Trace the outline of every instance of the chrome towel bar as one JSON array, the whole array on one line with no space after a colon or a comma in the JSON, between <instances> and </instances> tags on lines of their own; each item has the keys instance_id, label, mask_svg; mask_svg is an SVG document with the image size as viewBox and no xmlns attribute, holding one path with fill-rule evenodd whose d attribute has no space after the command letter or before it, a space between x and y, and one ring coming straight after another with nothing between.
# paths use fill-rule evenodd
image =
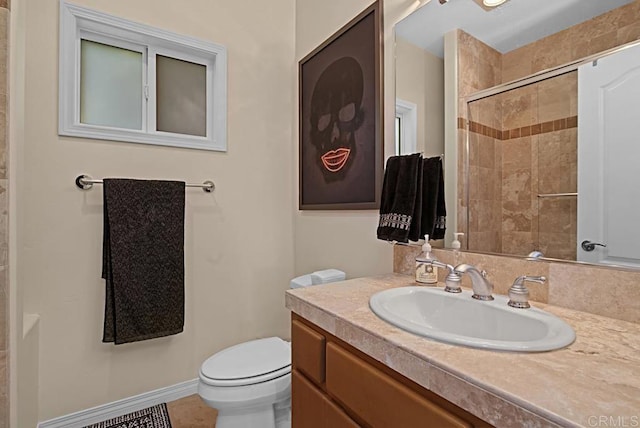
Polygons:
<instances>
[{"instance_id":1,"label":"chrome towel bar","mask_svg":"<svg viewBox=\"0 0 640 428\"><path fill-rule=\"evenodd\" d=\"M545 198L564 197L577 197L579 193L552 193L550 194L537 194L538 198Z\"/></svg>"},{"instance_id":2,"label":"chrome towel bar","mask_svg":"<svg viewBox=\"0 0 640 428\"><path fill-rule=\"evenodd\" d=\"M77 187L83 190L88 190L92 188L94 184L103 184L103 180L99 179L93 179L90 175L82 174L75 178L75 183ZM185 186L188 187L200 187L204 192L211 193L215 188L215 184L211 180L207 180L200 184L186 183Z\"/></svg>"}]
</instances>

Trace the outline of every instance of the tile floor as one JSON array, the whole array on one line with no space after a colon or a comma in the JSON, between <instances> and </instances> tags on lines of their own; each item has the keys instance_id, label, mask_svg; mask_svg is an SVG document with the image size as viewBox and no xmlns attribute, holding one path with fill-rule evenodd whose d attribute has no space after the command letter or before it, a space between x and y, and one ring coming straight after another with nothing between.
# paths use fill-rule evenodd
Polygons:
<instances>
[{"instance_id":1,"label":"tile floor","mask_svg":"<svg viewBox=\"0 0 640 428\"><path fill-rule=\"evenodd\" d=\"M216 410L209 407L203 402L197 394L167 403L172 428L215 428L215 421L217 414Z\"/></svg>"}]
</instances>

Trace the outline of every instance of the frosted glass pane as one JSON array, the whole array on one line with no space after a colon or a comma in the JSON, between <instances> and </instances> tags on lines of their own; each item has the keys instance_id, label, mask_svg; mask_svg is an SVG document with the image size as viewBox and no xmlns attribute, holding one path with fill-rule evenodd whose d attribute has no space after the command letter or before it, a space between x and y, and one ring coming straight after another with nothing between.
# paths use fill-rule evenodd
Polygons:
<instances>
[{"instance_id":1,"label":"frosted glass pane","mask_svg":"<svg viewBox=\"0 0 640 428\"><path fill-rule=\"evenodd\" d=\"M201 136L206 136L206 66L159 55L156 56L157 130L174 133Z\"/></svg>"},{"instance_id":2,"label":"frosted glass pane","mask_svg":"<svg viewBox=\"0 0 640 428\"><path fill-rule=\"evenodd\" d=\"M80 123L132 129L142 129L142 99L143 83L142 78L143 62L142 53L103 44L87 40L81 40L80 113Z\"/></svg>"}]
</instances>

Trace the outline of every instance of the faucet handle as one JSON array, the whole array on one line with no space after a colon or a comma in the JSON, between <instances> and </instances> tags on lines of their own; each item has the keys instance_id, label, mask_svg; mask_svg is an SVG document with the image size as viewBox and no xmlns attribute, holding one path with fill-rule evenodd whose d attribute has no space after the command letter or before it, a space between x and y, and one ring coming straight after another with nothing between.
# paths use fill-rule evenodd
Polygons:
<instances>
[{"instance_id":1,"label":"faucet handle","mask_svg":"<svg viewBox=\"0 0 640 428\"><path fill-rule=\"evenodd\" d=\"M432 259L429 259L424 262L442 268L449 269L449 273L445 279L445 291L453 293L460 293L462 290L460 286L461 278L459 274L455 272L455 268L451 265L440 262Z\"/></svg>"},{"instance_id":2,"label":"faucet handle","mask_svg":"<svg viewBox=\"0 0 640 428\"><path fill-rule=\"evenodd\" d=\"M508 291L509 300L508 305L515 308L529 308L530 304L528 303L529 291L525 284L525 281L535 282L543 284L546 280L546 277L542 276L530 276L524 275L518 277Z\"/></svg>"}]
</instances>

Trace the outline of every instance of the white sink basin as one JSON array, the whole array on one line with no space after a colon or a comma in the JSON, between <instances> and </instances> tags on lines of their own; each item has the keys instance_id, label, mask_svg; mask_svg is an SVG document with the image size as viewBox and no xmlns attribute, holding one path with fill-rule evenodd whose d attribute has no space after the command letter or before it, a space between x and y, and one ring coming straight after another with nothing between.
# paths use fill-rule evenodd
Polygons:
<instances>
[{"instance_id":1,"label":"white sink basin","mask_svg":"<svg viewBox=\"0 0 640 428\"><path fill-rule=\"evenodd\" d=\"M471 292L466 290L457 294L445 292L442 288L435 288L419 286L409 286L385 290L373 295L370 300L370 307L375 314L384 320L406 331L440 341L477 348L506 351L535 352L554 350L570 345L575 339L575 332L567 323L552 314L536 308L522 309L511 308L507 305L508 297L496 295L494 301L480 301L471 298Z\"/></svg>"}]
</instances>

